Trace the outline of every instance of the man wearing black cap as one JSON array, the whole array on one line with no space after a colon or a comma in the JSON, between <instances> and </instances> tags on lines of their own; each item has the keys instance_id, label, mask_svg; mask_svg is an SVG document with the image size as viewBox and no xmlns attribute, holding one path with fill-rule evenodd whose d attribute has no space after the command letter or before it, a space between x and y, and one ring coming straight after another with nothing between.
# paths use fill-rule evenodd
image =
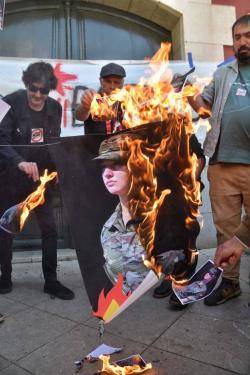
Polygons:
<instances>
[{"instance_id":1,"label":"man wearing black cap","mask_svg":"<svg viewBox=\"0 0 250 375\"><path fill-rule=\"evenodd\" d=\"M122 127L119 121L119 117L121 116L121 111L118 105L118 114L117 119L115 119L104 121L94 121L90 114L90 106L96 91L92 89L87 89L82 96L81 101L76 110L76 118L81 121L84 121L85 134L109 134L121 129ZM109 63L101 68L100 75L100 82L101 86L98 93L103 94L110 95L112 91L118 88L121 89L124 83L124 77L126 77L126 73L123 67L115 63Z\"/></svg>"}]
</instances>

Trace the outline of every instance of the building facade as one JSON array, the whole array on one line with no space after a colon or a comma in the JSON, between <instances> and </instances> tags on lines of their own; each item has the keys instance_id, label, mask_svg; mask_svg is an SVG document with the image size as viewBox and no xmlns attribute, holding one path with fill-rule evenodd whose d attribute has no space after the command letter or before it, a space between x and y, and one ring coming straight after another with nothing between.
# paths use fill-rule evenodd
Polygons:
<instances>
[{"instance_id":1,"label":"building facade","mask_svg":"<svg viewBox=\"0 0 250 375\"><path fill-rule=\"evenodd\" d=\"M5 19L5 29L0 36L0 56L6 56L72 59L141 59L150 54L159 47L159 41L168 40L172 41L172 59L181 60L185 59L187 52L192 52L195 60L200 61L222 61L225 54L225 48L232 45L231 34L231 26L237 16L249 11L249 0L121 0L6 0Z\"/></svg>"}]
</instances>

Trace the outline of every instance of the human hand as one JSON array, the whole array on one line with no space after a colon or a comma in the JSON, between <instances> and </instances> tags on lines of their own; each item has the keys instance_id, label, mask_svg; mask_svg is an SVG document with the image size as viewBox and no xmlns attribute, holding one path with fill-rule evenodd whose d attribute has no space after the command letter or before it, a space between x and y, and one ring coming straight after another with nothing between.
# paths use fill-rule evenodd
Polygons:
<instances>
[{"instance_id":1,"label":"human hand","mask_svg":"<svg viewBox=\"0 0 250 375\"><path fill-rule=\"evenodd\" d=\"M85 90L83 95L81 99L81 105L83 110L85 111L89 111L90 109L91 104L95 95L96 95L96 91L92 89L89 89Z\"/></svg>"},{"instance_id":2,"label":"human hand","mask_svg":"<svg viewBox=\"0 0 250 375\"><path fill-rule=\"evenodd\" d=\"M21 162L18 164L18 168L23 172L28 175L29 178L32 178L34 182L38 181L40 177L39 178L39 173L38 168L36 163L32 162L27 162L23 161L25 162Z\"/></svg>"},{"instance_id":3,"label":"human hand","mask_svg":"<svg viewBox=\"0 0 250 375\"><path fill-rule=\"evenodd\" d=\"M171 83L174 87L184 83L185 78L183 78L183 75L178 73L175 73L173 76Z\"/></svg>"},{"instance_id":4,"label":"human hand","mask_svg":"<svg viewBox=\"0 0 250 375\"><path fill-rule=\"evenodd\" d=\"M244 246L235 236L230 239L226 241L222 244L217 247L215 256L214 261L216 265L221 267L224 269L229 269L233 267L237 262L240 258L244 250Z\"/></svg>"}]
</instances>

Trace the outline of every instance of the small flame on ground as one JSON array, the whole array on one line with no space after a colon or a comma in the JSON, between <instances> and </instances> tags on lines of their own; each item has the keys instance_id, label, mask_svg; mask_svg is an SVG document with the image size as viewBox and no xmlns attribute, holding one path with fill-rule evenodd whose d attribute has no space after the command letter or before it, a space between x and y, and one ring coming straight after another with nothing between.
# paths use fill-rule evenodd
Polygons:
<instances>
[{"instance_id":1,"label":"small flame on ground","mask_svg":"<svg viewBox=\"0 0 250 375\"><path fill-rule=\"evenodd\" d=\"M40 184L36 190L28 196L24 202L22 204L22 212L20 218L20 231L21 231L31 211L38 206L43 204L45 200L44 196L46 188L45 187L46 183L52 180L57 176L57 172L53 172L48 175L48 171L49 170L45 169L44 175L40 177Z\"/></svg>"},{"instance_id":2,"label":"small flame on ground","mask_svg":"<svg viewBox=\"0 0 250 375\"><path fill-rule=\"evenodd\" d=\"M115 364L114 365L110 364L110 357L101 355L99 358L103 361L103 366L101 372L104 372L111 375L123 375L140 374L150 369L152 369L152 364L150 363L146 364L146 366L142 368L139 365L127 366L122 367Z\"/></svg>"}]
</instances>

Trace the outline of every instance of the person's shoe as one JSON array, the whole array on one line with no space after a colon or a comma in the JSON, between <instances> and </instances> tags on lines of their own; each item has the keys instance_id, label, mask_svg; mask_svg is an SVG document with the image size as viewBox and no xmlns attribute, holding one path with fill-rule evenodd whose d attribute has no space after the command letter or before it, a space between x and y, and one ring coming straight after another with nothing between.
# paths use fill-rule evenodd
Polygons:
<instances>
[{"instance_id":1,"label":"person's shoe","mask_svg":"<svg viewBox=\"0 0 250 375\"><path fill-rule=\"evenodd\" d=\"M189 279L194 275L198 261L198 254L195 250L195 255L193 251L188 251L186 260L177 262L172 274L173 276L176 280Z\"/></svg>"},{"instance_id":2,"label":"person's shoe","mask_svg":"<svg viewBox=\"0 0 250 375\"><path fill-rule=\"evenodd\" d=\"M169 304L172 308L180 310L187 308L188 304L183 305L176 296L174 292L172 292L172 294L170 296L169 300Z\"/></svg>"},{"instance_id":3,"label":"person's shoe","mask_svg":"<svg viewBox=\"0 0 250 375\"><path fill-rule=\"evenodd\" d=\"M230 280L231 279L222 278L221 285L220 283L219 287L215 290L207 297L204 300L205 305L210 306L214 306L219 305L233 298L240 296L241 292L240 286L239 282Z\"/></svg>"},{"instance_id":4,"label":"person's shoe","mask_svg":"<svg viewBox=\"0 0 250 375\"><path fill-rule=\"evenodd\" d=\"M153 296L155 298L163 298L169 296L172 292L172 285L171 281L164 279L158 287L154 289Z\"/></svg>"},{"instance_id":5,"label":"person's shoe","mask_svg":"<svg viewBox=\"0 0 250 375\"><path fill-rule=\"evenodd\" d=\"M12 290L12 281L8 279L6 279L0 278L0 294L6 294L11 292Z\"/></svg>"},{"instance_id":6,"label":"person's shoe","mask_svg":"<svg viewBox=\"0 0 250 375\"><path fill-rule=\"evenodd\" d=\"M0 312L0 322L1 324L4 320L4 317Z\"/></svg>"},{"instance_id":7,"label":"person's shoe","mask_svg":"<svg viewBox=\"0 0 250 375\"><path fill-rule=\"evenodd\" d=\"M56 297L63 300L70 300L74 298L74 294L71 290L64 286L58 281L56 280L57 281L49 282L45 282L44 288L44 292L52 296L50 297Z\"/></svg>"}]
</instances>

